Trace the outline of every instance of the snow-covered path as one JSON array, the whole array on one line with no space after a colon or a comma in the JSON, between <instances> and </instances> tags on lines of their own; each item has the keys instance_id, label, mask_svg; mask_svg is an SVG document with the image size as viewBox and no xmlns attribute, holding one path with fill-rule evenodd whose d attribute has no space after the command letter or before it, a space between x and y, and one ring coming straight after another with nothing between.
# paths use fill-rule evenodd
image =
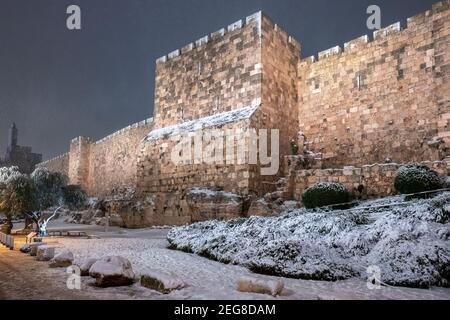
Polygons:
<instances>
[{"instance_id":1,"label":"snow-covered path","mask_svg":"<svg viewBox=\"0 0 450 320\"><path fill-rule=\"evenodd\" d=\"M49 240L74 251L75 262L80 262L89 257L100 257L108 255L120 255L130 260L137 276L148 270L171 272L188 284L188 288L165 295L142 287L137 283L131 287L109 288L97 288L92 285L94 279L82 277L82 287L80 291L67 289L66 282L68 276L63 269L50 269L47 262L38 262L34 258L16 251L10 251L0 245L0 299L167 299L228 299L232 300L257 299L274 299L265 295L241 293L235 290L237 280L245 275L264 279L280 279L275 277L254 274L243 267L218 263L195 255L168 249L165 237L168 230L147 229L137 230L116 230L104 234L101 229L90 226L68 225L58 222L52 227L57 229L84 230L91 234L99 235L102 239L77 239L57 238ZM365 282L359 279L352 279L333 283L329 282L299 280L282 278L285 288L283 295L276 299L303 299L307 300L326 299L441 299L450 300L450 289L434 288L430 290L384 287L379 290L368 290Z\"/></svg>"},{"instance_id":2,"label":"snow-covered path","mask_svg":"<svg viewBox=\"0 0 450 320\"><path fill-rule=\"evenodd\" d=\"M34 260L34 258L16 251L11 251L0 244L0 300L13 299L69 299L73 300L80 299L88 299L92 297L81 291L69 291L66 286L64 274L59 270L49 269L47 263L40 263Z\"/></svg>"}]
</instances>

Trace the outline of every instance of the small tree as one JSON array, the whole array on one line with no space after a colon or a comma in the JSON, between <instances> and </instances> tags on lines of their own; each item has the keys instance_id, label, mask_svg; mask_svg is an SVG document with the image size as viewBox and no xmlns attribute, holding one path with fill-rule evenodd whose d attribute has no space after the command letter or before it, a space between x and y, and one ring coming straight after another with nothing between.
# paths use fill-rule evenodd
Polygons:
<instances>
[{"instance_id":1,"label":"small tree","mask_svg":"<svg viewBox=\"0 0 450 320\"><path fill-rule=\"evenodd\" d=\"M2 186L0 198L0 211L5 212L9 228L8 232L9 234L13 226L12 221L14 216L31 212L38 208L37 191L33 181L27 176L22 174L11 175Z\"/></svg>"},{"instance_id":2,"label":"small tree","mask_svg":"<svg viewBox=\"0 0 450 320\"><path fill-rule=\"evenodd\" d=\"M63 193L62 188L67 185L68 179L64 174L57 172L53 172L45 168L38 168L30 175L35 184L37 189L37 196L39 207L42 210L55 206L60 204L63 197Z\"/></svg>"},{"instance_id":3,"label":"small tree","mask_svg":"<svg viewBox=\"0 0 450 320\"><path fill-rule=\"evenodd\" d=\"M46 218L44 217L42 212L38 211L30 213L26 213L26 216L36 223L36 231L39 235L39 236L43 237L48 235L47 228L48 223L55 217L57 213L61 208L61 206L60 205L53 213L50 217Z\"/></svg>"},{"instance_id":4,"label":"small tree","mask_svg":"<svg viewBox=\"0 0 450 320\"><path fill-rule=\"evenodd\" d=\"M3 192L6 188L6 184L9 178L20 175L21 174L18 167L14 166L10 166L12 167L0 167L0 212L4 213L7 219L7 223L9 226L8 230L12 229L12 224L11 219L8 218L9 213L7 211L6 204L6 202L4 207L3 202L2 196Z\"/></svg>"}]
</instances>

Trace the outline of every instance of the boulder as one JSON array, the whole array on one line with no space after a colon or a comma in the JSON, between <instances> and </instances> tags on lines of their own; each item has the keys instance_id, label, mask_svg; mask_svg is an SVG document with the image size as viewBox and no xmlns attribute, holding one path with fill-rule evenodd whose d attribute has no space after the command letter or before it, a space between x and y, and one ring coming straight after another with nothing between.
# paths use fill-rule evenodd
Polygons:
<instances>
[{"instance_id":1,"label":"boulder","mask_svg":"<svg viewBox=\"0 0 450 320\"><path fill-rule=\"evenodd\" d=\"M74 258L74 257L72 252L66 249L63 249L59 254L55 255L53 259L50 261L50 265L48 265L52 268L64 267L68 267L72 265Z\"/></svg>"},{"instance_id":2,"label":"boulder","mask_svg":"<svg viewBox=\"0 0 450 320\"><path fill-rule=\"evenodd\" d=\"M92 265L89 271L90 276L96 279L96 285L100 287L127 286L133 284L135 275L132 268L131 263L126 259L120 256L109 256L98 260Z\"/></svg>"},{"instance_id":3,"label":"boulder","mask_svg":"<svg viewBox=\"0 0 450 320\"><path fill-rule=\"evenodd\" d=\"M99 218L96 222L97 225L105 226L108 225L114 227L123 227L125 226L124 219L119 214L113 213L114 214L109 214L109 224L108 221L108 215L104 216L106 217Z\"/></svg>"},{"instance_id":4,"label":"boulder","mask_svg":"<svg viewBox=\"0 0 450 320\"><path fill-rule=\"evenodd\" d=\"M248 216L269 216L273 214L277 210L271 209L269 205L265 199L259 199L257 200L252 202L248 212Z\"/></svg>"},{"instance_id":5,"label":"boulder","mask_svg":"<svg viewBox=\"0 0 450 320\"><path fill-rule=\"evenodd\" d=\"M49 261L54 258L55 252L55 247L53 246L46 245L42 245L37 247L37 252L36 259L39 261Z\"/></svg>"},{"instance_id":6,"label":"boulder","mask_svg":"<svg viewBox=\"0 0 450 320\"><path fill-rule=\"evenodd\" d=\"M131 199L128 197L120 197L116 196L105 201L105 210L109 213L110 219L110 226L116 226L134 229L135 228L140 228L154 225L154 214L156 198L155 195L151 195L143 199ZM101 224L104 224L103 220Z\"/></svg>"},{"instance_id":7,"label":"boulder","mask_svg":"<svg viewBox=\"0 0 450 320\"><path fill-rule=\"evenodd\" d=\"M25 253L29 253L31 249L30 244L25 244L20 248L20 252Z\"/></svg>"},{"instance_id":8,"label":"boulder","mask_svg":"<svg viewBox=\"0 0 450 320\"><path fill-rule=\"evenodd\" d=\"M278 280L277 281L271 280L266 281L254 278L246 277L238 280L237 285L237 291L241 292L245 292L262 294L271 295L275 297L281 294L284 288L284 285L282 281Z\"/></svg>"},{"instance_id":9,"label":"boulder","mask_svg":"<svg viewBox=\"0 0 450 320\"><path fill-rule=\"evenodd\" d=\"M37 250L39 246L46 245L46 243L42 242L34 242L36 243L31 243L29 249L30 247L29 252L30 256L36 256L37 254Z\"/></svg>"},{"instance_id":10,"label":"boulder","mask_svg":"<svg viewBox=\"0 0 450 320\"><path fill-rule=\"evenodd\" d=\"M80 266L80 267L81 276L89 276L89 271L93 264L99 260L95 258L89 258L83 262Z\"/></svg>"},{"instance_id":11,"label":"boulder","mask_svg":"<svg viewBox=\"0 0 450 320\"><path fill-rule=\"evenodd\" d=\"M80 212L81 214L79 222L82 224L90 225L95 217L97 217L96 215L102 211L96 210L86 210L81 212Z\"/></svg>"},{"instance_id":12,"label":"boulder","mask_svg":"<svg viewBox=\"0 0 450 320\"><path fill-rule=\"evenodd\" d=\"M24 253L30 253L31 249L34 246L38 246L43 245L46 243L38 242L36 243L28 243L23 245L20 249L21 252ZM37 254L37 251L36 252Z\"/></svg>"},{"instance_id":13,"label":"boulder","mask_svg":"<svg viewBox=\"0 0 450 320\"><path fill-rule=\"evenodd\" d=\"M164 294L167 294L175 290L179 290L186 287L186 284L180 279L174 275L158 272L152 271L148 272L141 276L141 285L147 288L158 291Z\"/></svg>"},{"instance_id":14,"label":"boulder","mask_svg":"<svg viewBox=\"0 0 450 320\"><path fill-rule=\"evenodd\" d=\"M192 221L200 221L218 219L230 219L244 216L243 215L244 207L244 198L236 194L217 190L209 189L194 188L188 191L186 195L186 201L192 213Z\"/></svg>"}]
</instances>

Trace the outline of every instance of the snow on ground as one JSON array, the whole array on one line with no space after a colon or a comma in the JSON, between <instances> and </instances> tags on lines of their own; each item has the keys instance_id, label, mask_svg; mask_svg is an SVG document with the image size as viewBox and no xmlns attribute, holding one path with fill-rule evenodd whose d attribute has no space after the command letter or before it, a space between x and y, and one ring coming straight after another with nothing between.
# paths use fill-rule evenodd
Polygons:
<instances>
[{"instance_id":1,"label":"snow on ground","mask_svg":"<svg viewBox=\"0 0 450 320\"><path fill-rule=\"evenodd\" d=\"M34 258L16 251L0 250L0 299L7 299L134 299L229 299L234 300L257 299L406 299L439 299L450 300L450 289L434 287L430 289L407 288L384 286L377 290L370 290L367 286L367 277L362 276L334 282L293 279L252 273L249 269L243 266L220 263L197 255L169 249L166 237L168 230L151 228L136 230L128 230L110 227L108 232L104 227L68 224L61 219L52 221L49 230L73 230L86 231L93 239L51 238L46 242L58 243L56 253L65 248L73 251L76 263L80 263L89 258L97 258L113 255L119 255L129 259L137 276L150 272L163 273L171 273L188 285L184 289L165 295L140 286L138 282L131 286L114 288L98 288L92 285L96 281L89 277L82 277L82 290L78 291L69 290L64 286L68 276L64 268L50 269L47 262L37 262ZM283 235L293 234L290 229L297 230L304 221L295 221L291 219L299 214L299 210L291 210L285 217L267 218L252 218L247 221L265 221L266 226L272 226L273 235L268 234L269 229L248 228L243 235L247 237L248 245L252 245L251 239L258 236L279 238ZM264 281L281 279L285 285L284 293L277 298L266 295L237 292L236 287L239 279L253 277ZM330 230L337 235L342 228L354 226L352 219L339 220L337 212L329 222L329 213L317 213L318 226L311 223L305 225L307 231L312 234L318 230L322 237ZM413 230L426 235L427 230L419 227L441 216L443 210L437 209L432 212L424 209L430 208L430 200L417 203L411 216L423 211ZM364 251L364 247L357 245L365 237L340 238L340 245ZM363 206L380 207L393 202L402 202L402 198L395 197L365 203ZM386 215L378 210L371 210L367 216L367 221L373 224ZM448 235L448 225L432 223L433 229L437 226L441 226L441 236ZM210 225L212 230L204 229L205 239L209 238L214 227L225 225L217 222ZM235 229L227 230L234 238L238 238L239 227L237 223ZM291 221L282 228L276 224L274 219ZM400 215L406 210L394 209L390 214ZM189 241L194 242L198 240L198 234L194 233ZM187 228L175 229L177 233L186 232ZM326 222L320 223L319 217L325 217ZM242 246L243 251L249 251L249 246ZM447 200L441 198L442 202L447 206ZM200 224L190 228L196 230ZM400 231L397 236L405 236ZM410 250L418 251L415 246Z\"/></svg>"},{"instance_id":2,"label":"snow on ground","mask_svg":"<svg viewBox=\"0 0 450 320\"><path fill-rule=\"evenodd\" d=\"M260 273L305 279L334 281L355 278L367 279L367 268L371 267L380 268L382 282L392 285L412 287L447 286L450 279L450 192L428 200L413 201L404 205L389 207L384 206L403 202L402 198L394 197L364 203L349 211L315 212L298 209L277 217L256 217L226 221L209 221L172 229L167 236L172 247L188 252L192 252L221 262L241 265Z\"/></svg>"},{"instance_id":3,"label":"snow on ground","mask_svg":"<svg viewBox=\"0 0 450 320\"><path fill-rule=\"evenodd\" d=\"M134 271L138 276L148 271L161 272L165 273L169 272L174 274L189 286L164 296L151 290L140 288L138 284L130 288L111 288L102 290L86 287L90 290L96 290L103 293L105 297L107 291L113 299L120 294L122 298L126 292L132 292L134 299L230 299L234 300L249 299L276 299L274 297L258 294L236 292L237 281L243 277L254 277L264 280L276 280L280 278L276 277L254 274L246 268L234 265L227 265L200 257L196 255L168 249L168 242L163 239L93 239L89 240L65 239L56 240L75 254L75 262L79 263L90 257L101 257L109 255L120 255L130 260ZM379 290L369 290L365 281L358 279L334 282L312 281L281 278L286 287L280 299L306 299L310 300L323 299L450 299L450 289L436 288L429 290L403 288L385 287ZM90 281L85 277L84 282Z\"/></svg>"}]
</instances>

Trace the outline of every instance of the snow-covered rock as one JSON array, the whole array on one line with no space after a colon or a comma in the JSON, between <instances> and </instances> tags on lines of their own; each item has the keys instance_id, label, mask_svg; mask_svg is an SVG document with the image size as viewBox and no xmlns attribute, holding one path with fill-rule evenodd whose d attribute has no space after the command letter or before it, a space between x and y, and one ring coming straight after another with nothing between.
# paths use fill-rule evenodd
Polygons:
<instances>
[{"instance_id":1,"label":"snow-covered rock","mask_svg":"<svg viewBox=\"0 0 450 320\"><path fill-rule=\"evenodd\" d=\"M38 246L46 244L41 242L36 242L34 243L28 243L23 245L20 249L21 252L24 253L30 253L31 249L34 246Z\"/></svg>"},{"instance_id":2,"label":"snow-covered rock","mask_svg":"<svg viewBox=\"0 0 450 320\"><path fill-rule=\"evenodd\" d=\"M180 279L174 275L155 271L150 271L152 272L147 272L141 276L141 285L150 289L158 291L164 294L168 294L172 291L182 289L186 287L186 284Z\"/></svg>"},{"instance_id":3,"label":"snow-covered rock","mask_svg":"<svg viewBox=\"0 0 450 320\"><path fill-rule=\"evenodd\" d=\"M46 243L42 242L35 242L37 243L33 243L29 244L29 251L30 256L35 256L37 255L37 251L39 246L46 245ZM27 250L25 247L24 250Z\"/></svg>"},{"instance_id":4,"label":"snow-covered rock","mask_svg":"<svg viewBox=\"0 0 450 320\"><path fill-rule=\"evenodd\" d=\"M450 228L450 193L444 193L431 199L403 202L403 197L393 197L364 203L350 210L339 210L327 212L298 209L277 217L255 217L226 221L208 221L172 229L168 234L168 240L172 248L194 253L222 262L243 265L255 272L311 280L324 280L333 281L355 277L368 278L367 271L370 266L378 266L381 271L381 281L390 285L417 287L448 286L450 279L450 242L448 236Z\"/></svg>"},{"instance_id":5,"label":"snow-covered rock","mask_svg":"<svg viewBox=\"0 0 450 320\"><path fill-rule=\"evenodd\" d=\"M237 280L237 291L242 292L256 293L263 294L271 295L275 297L281 294L284 288L284 283L279 280L270 280L266 281L254 278L246 277Z\"/></svg>"},{"instance_id":6,"label":"snow-covered rock","mask_svg":"<svg viewBox=\"0 0 450 320\"><path fill-rule=\"evenodd\" d=\"M188 191L186 195L186 201L192 212L192 219L195 221L201 221L215 219L222 219L242 217L244 200L241 196L233 193L209 189L195 188Z\"/></svg>"},{"instance_id":7,"label":"snow-covered rock","mask_svg":"<svg viewBox=\"0 0 450 320\"><path fill-rule=\"evenodd\" d=\"M54 257L50 262L49 266L52 268L64 267L68 267L72 265L74 258L73 254L70 250L65 249L61 251L61 252L54 256Z\"/></svg>"},{"instance_id":8,"label":"snow-covered rock","mask_svg":"<svg viewBox=\"0 0 450 320\"><path fill-rule=\"evenodd\" d=\"M100 287L125 286L133 284L135 276L130 261L120 256L110 256L97 260L91 267L89 271L90 276L96 279L96 285Z\"/></svg>"},{"instance_id":9,"label":"snow-covered rock","mask_svg":"<svg viewBox=\"0 0 450 320\"><path fill-rule=\"evenodd\" d=\"M109 219L108 216L107 216L100 218L96 224L102 226L111 226L124 227L125 225L124 220L119 214L113 213L114 214L109 214Z\"/></svg>"},{"instance_id":10,"label":"snow-covered rock","mask_svg":"<svg viewBox=\"0 0 450 320\"><path fill-rule=\"evenodd\" d=\"M46 245L42 245L37 247L37 252L36 259L39 261L47 261L52 260L55 254L55 248L54 246Z\"/></svg>"},{"instance_id":11,"label":"snow-covered rock","mask_svg":"<svg viewBox=\"0 0 450 320\"><path fill-rule=\"evenodd\" d=\"M99 260L96 258L88 258L82 263L81 263L79 267L80 267L81 276L89 276L89 271L93 264Z\"/></svg>"}]
</instances>

